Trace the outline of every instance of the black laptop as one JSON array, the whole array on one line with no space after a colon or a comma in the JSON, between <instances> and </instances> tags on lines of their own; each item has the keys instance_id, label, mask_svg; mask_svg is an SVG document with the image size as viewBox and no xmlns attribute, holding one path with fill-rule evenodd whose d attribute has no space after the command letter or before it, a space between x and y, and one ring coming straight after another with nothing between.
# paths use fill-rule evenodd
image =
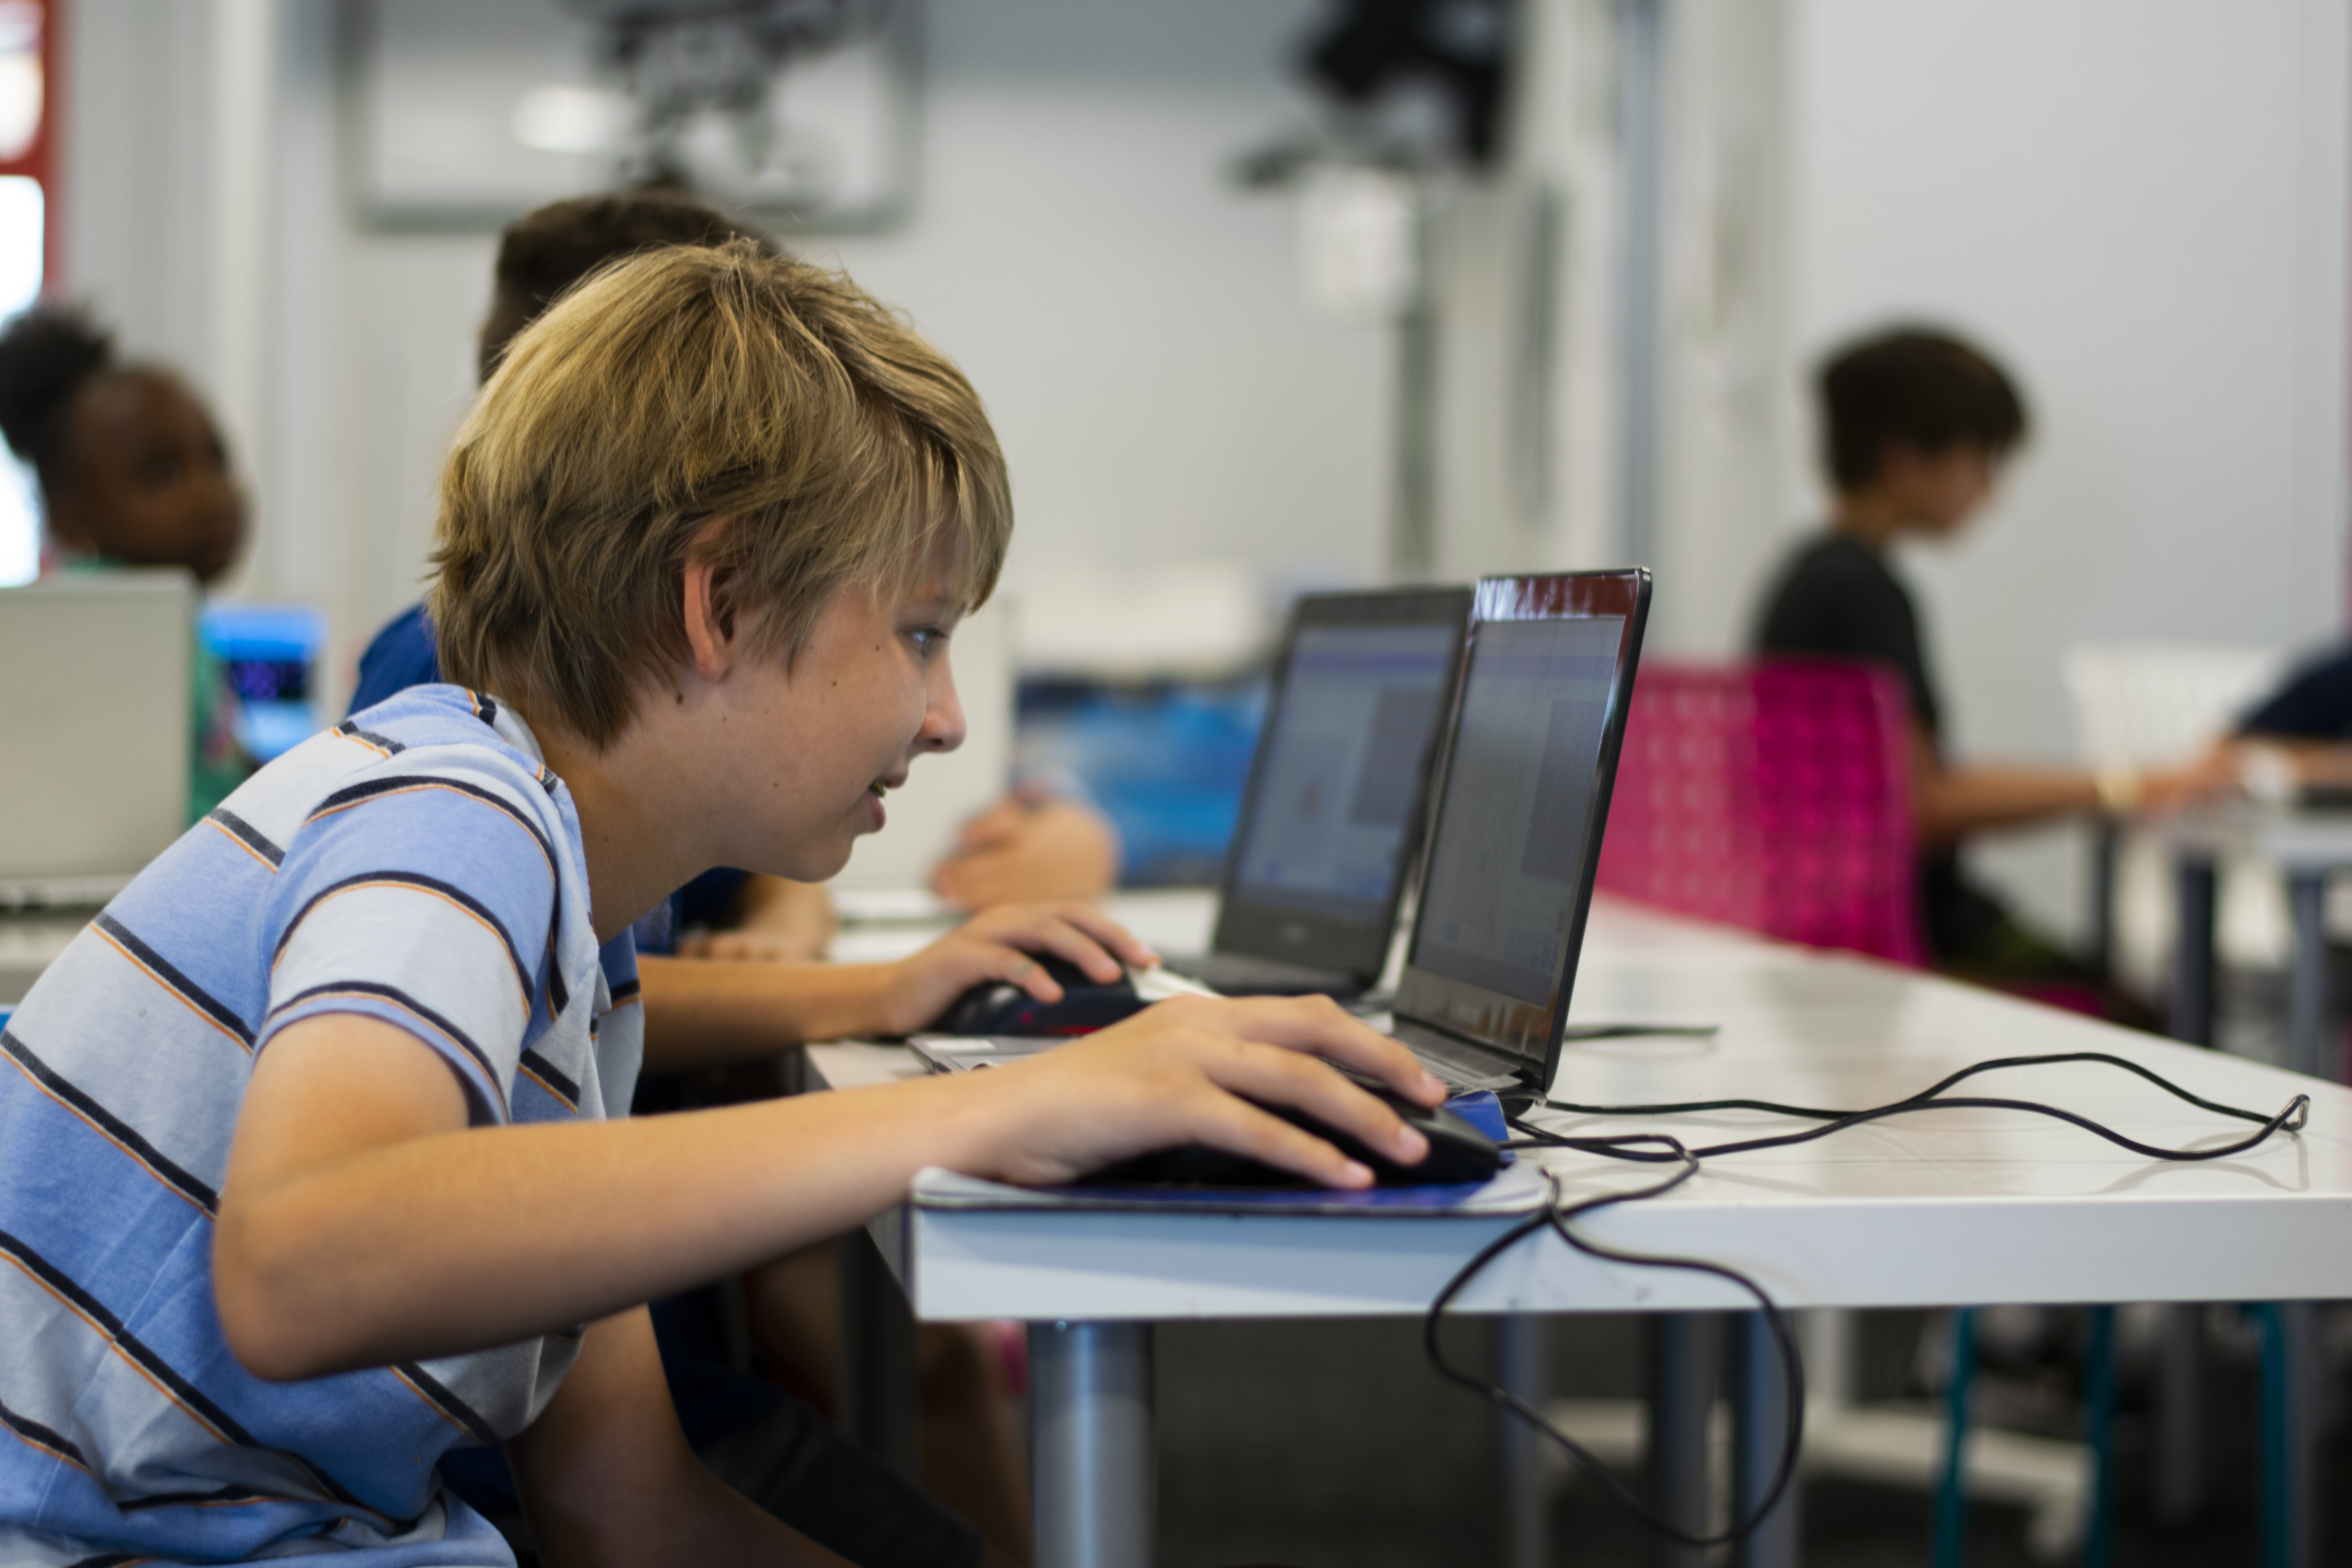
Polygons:
<instances>
[{"instance_id":1,"label":"black laptop","mask_svg":"<svg viewBox=\"0 0 2352 1568\"><path fill-rule=\"evenodd\" d=\"M1646 569L1622 571L1484 579L1478 585L1465 667L1440 779L1413 930L1393 1009L1393 1034L1455 1089L1547 1088L1558 1063L1652 586Z\"/></svg>"},{"instance_id":2,"label":"black laptop","mask_svg":"<svg viewBox=\"0 0 2352 1568\"><path fill-rule=\"evenodd\" d=\"M1277 658L1267 710L1221 884L1218 917L1209 954L1169 959L1167 967L1227 994L1360 994L1375 982L1386 961L1406 876L1418 857L1432 763L1454 691L1473 598L1466 587L1313 595L1298 600Z\"/></svg>"},{"instance_id":3,"label":"black laptop","mask_svg":"<svg viewBox=\"0 0 2352 1568\"><path fill-rule=\"evenodd\" d=\"M1423 865L1421 898L1393 1010L1392 1034L1455 1091L1547 1089L1560 1053L1651 590L1647 570L1622 571L1484 579L1478 585ZM939 1071L966 1071L1059 1047L1064 1039L1008 1037L978 1042L918 1035L909 1043ZM1588 1036L1626 1032L1623 1026L1598 1026Z\"/></svg>"}]
</instances>

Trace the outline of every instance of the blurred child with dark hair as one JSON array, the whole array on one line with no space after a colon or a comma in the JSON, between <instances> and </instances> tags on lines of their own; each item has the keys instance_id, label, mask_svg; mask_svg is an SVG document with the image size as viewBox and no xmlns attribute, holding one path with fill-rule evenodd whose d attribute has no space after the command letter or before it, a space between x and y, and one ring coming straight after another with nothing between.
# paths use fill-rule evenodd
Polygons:
<instances>
[{"instance_id":1,"label":"blurred child with dark hair","mask_svg":"<svg viewBox=\"0 0 2352 1568\"><path fill-rule=\"evenodd\" d=\"M2096 774L2076 767L1959 762L1948 753L1945 707L1913 598L1888 559L1898 541L1955 538L1991 497L2002 466L2030 432L2025 403L2011 379L1990 357L1956 336L1906 327L1852 342L1825 362L1816 381L1832 508L1828 528L1794 549L1773 583L1756 626L1754 645L1761 655L1843 657L1879 660L1898 673L1910 700L1912 785L1927 939L1938 965L1981 980L2032 981L2091 978L2081 964L2022 925L1961 871L1958 848L1969 834L2081 813L2161 808L2215 792L2227 781L2210 764L2165 773Z\"/></svg>"},{"instance_id":2,"label":"blurred child with dark hair","mask_svg":"<svg viewBox=\"0 0 2352 1568\"><path fill-rule=\"evenodd\" d=\"M140 567L184 567L205 586L215 582L234 562L244 538L247 511L218 428L202 402L176 375L158 366L118 362L110 335L73 308L37 305L0 330L0 434L37 477L43 516L42 576ZM253 765L236 741L236 701L221 666L198 637L194 650L189 820L199 820L250 773Z\"/></svg>"}]
</instances>

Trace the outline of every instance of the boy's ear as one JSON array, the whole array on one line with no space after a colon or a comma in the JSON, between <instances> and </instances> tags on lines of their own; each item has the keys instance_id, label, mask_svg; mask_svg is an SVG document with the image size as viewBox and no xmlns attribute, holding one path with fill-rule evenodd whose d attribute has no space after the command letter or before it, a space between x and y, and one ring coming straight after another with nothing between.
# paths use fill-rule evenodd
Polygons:
<instances>
[{"instance_id":1,"label":"boy's ear","mask_svg":"<svg viewBox=\"0 0 2352 1568\"><path fill-rule=\"evenodd\" d=\"M682 570L683 623L697 678L709 684L723 680L735 661L737 649L732 616L727 612L718 580L723 570L710 562L689 559Z\"/></svg>"}]
</instances>

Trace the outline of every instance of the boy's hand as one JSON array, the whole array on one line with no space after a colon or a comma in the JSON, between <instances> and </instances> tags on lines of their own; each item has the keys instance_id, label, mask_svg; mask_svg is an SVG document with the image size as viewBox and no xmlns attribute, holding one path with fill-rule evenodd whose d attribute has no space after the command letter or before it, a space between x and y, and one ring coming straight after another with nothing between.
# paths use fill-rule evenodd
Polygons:
<instances>
[{"instance_id":1,"label":"boy's hand","mask_svg":"<svg viewBox=\"0 0 2352 1568\"><path fill-rule=\"evenodd\" d=\"M1055 799L1033 799L1013 795L964 826L956 847L933 871L933 889L942 897L970 909L983 909L1017 901L1089 897L1108 890L1116 880L1120 852L1116 832L1100 814L1085 805Z\"/></svg>"},{"instance_id":2,"label":"boy's hand","mask_svg":"<svg viewBox=\"0 0 2352 1568\"><path fill-rule=\"evenodd\" d=\"M1329 1068L1326 1062L1379 1079L1415 1102L1434 1107L1446 1089L1397 1042L1372 1030L1324 997L1234 999L1179 997L1077 1042L1001 1068L967 1076L974 1091L991 1096L1010 1123L993 1168L972 1173L1021 1184L1060 1184L1129 1156L1195 1142L1264 1161L1328 1187L1369 1186L1372 1173L1327 1142L1248 1102L1291 1105L1409 1165L1426 1156L1426 1140L1380 1101Z\"/></svg>"},{"instance_id":3,"label":"boy's hand","mask_svg":"<svg viewBox=\"0 0 2352 1568\"><path fill-rule=\"evenodd\" d=\"M1003 906L975 916L955 931L897 964L884 987L883 1005L887 1033L911 1033L928 1026L968 988L986 981L1006 980L1043 1001L1059 1001L1064 992L1032 954L1051 954L1069 961L1094 978L1110 984L1123 973L1122 964L1151 966L1160 961L1151 950L1125 929L1087 904L1066 903Z\"/></svg>"}]
</instances>

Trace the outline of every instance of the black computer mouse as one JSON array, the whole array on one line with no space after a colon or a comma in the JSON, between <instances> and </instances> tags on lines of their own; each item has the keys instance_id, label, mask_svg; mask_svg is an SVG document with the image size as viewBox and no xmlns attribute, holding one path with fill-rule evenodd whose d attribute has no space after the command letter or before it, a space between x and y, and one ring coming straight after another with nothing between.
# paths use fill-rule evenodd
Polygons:
<instances>
[{"instance_id":1,"label":"black computer mouse","mask_svg":"<svg viewBox=\"0 0 2352 1568\"><path fill-rule=\"evenodd\" d=\"M1041 955L1036 960L1066 993L1060 1002L1044 1002L1008 981L986 981L967 990L929 1026L930 1032L966 1037L1003 1036L1049 1037L1082 1034L1117 1023L1147 1006L1125 974L1111 984L1096 980L1066 960Z\"/></svg>"},{"instance_id":2,"label":"black computer mouse","mask_svg":"<svg viewBox=\"0 0 2352 1568\"><path fill-rule=\"evenodd\" d=\"M1384 1088L1356 1080L1429 1139L1429 1152L1420 1164L1402 1165L1294 1108L1266 1104L1263 1109L1327 1141L1372 1171L1377 1184L1385 1186L1453 1184L1487 1181L1502 1162L1500 1146L1464 1118L1446 1108L1425 1109ZM1295 1188L1311 1186L1304 1178L1250 1158L1203 1146L1192 1145L1152 1152L1118 1163L1086 1178L1089 1184Z\"/></svg>"}]
</instances>

